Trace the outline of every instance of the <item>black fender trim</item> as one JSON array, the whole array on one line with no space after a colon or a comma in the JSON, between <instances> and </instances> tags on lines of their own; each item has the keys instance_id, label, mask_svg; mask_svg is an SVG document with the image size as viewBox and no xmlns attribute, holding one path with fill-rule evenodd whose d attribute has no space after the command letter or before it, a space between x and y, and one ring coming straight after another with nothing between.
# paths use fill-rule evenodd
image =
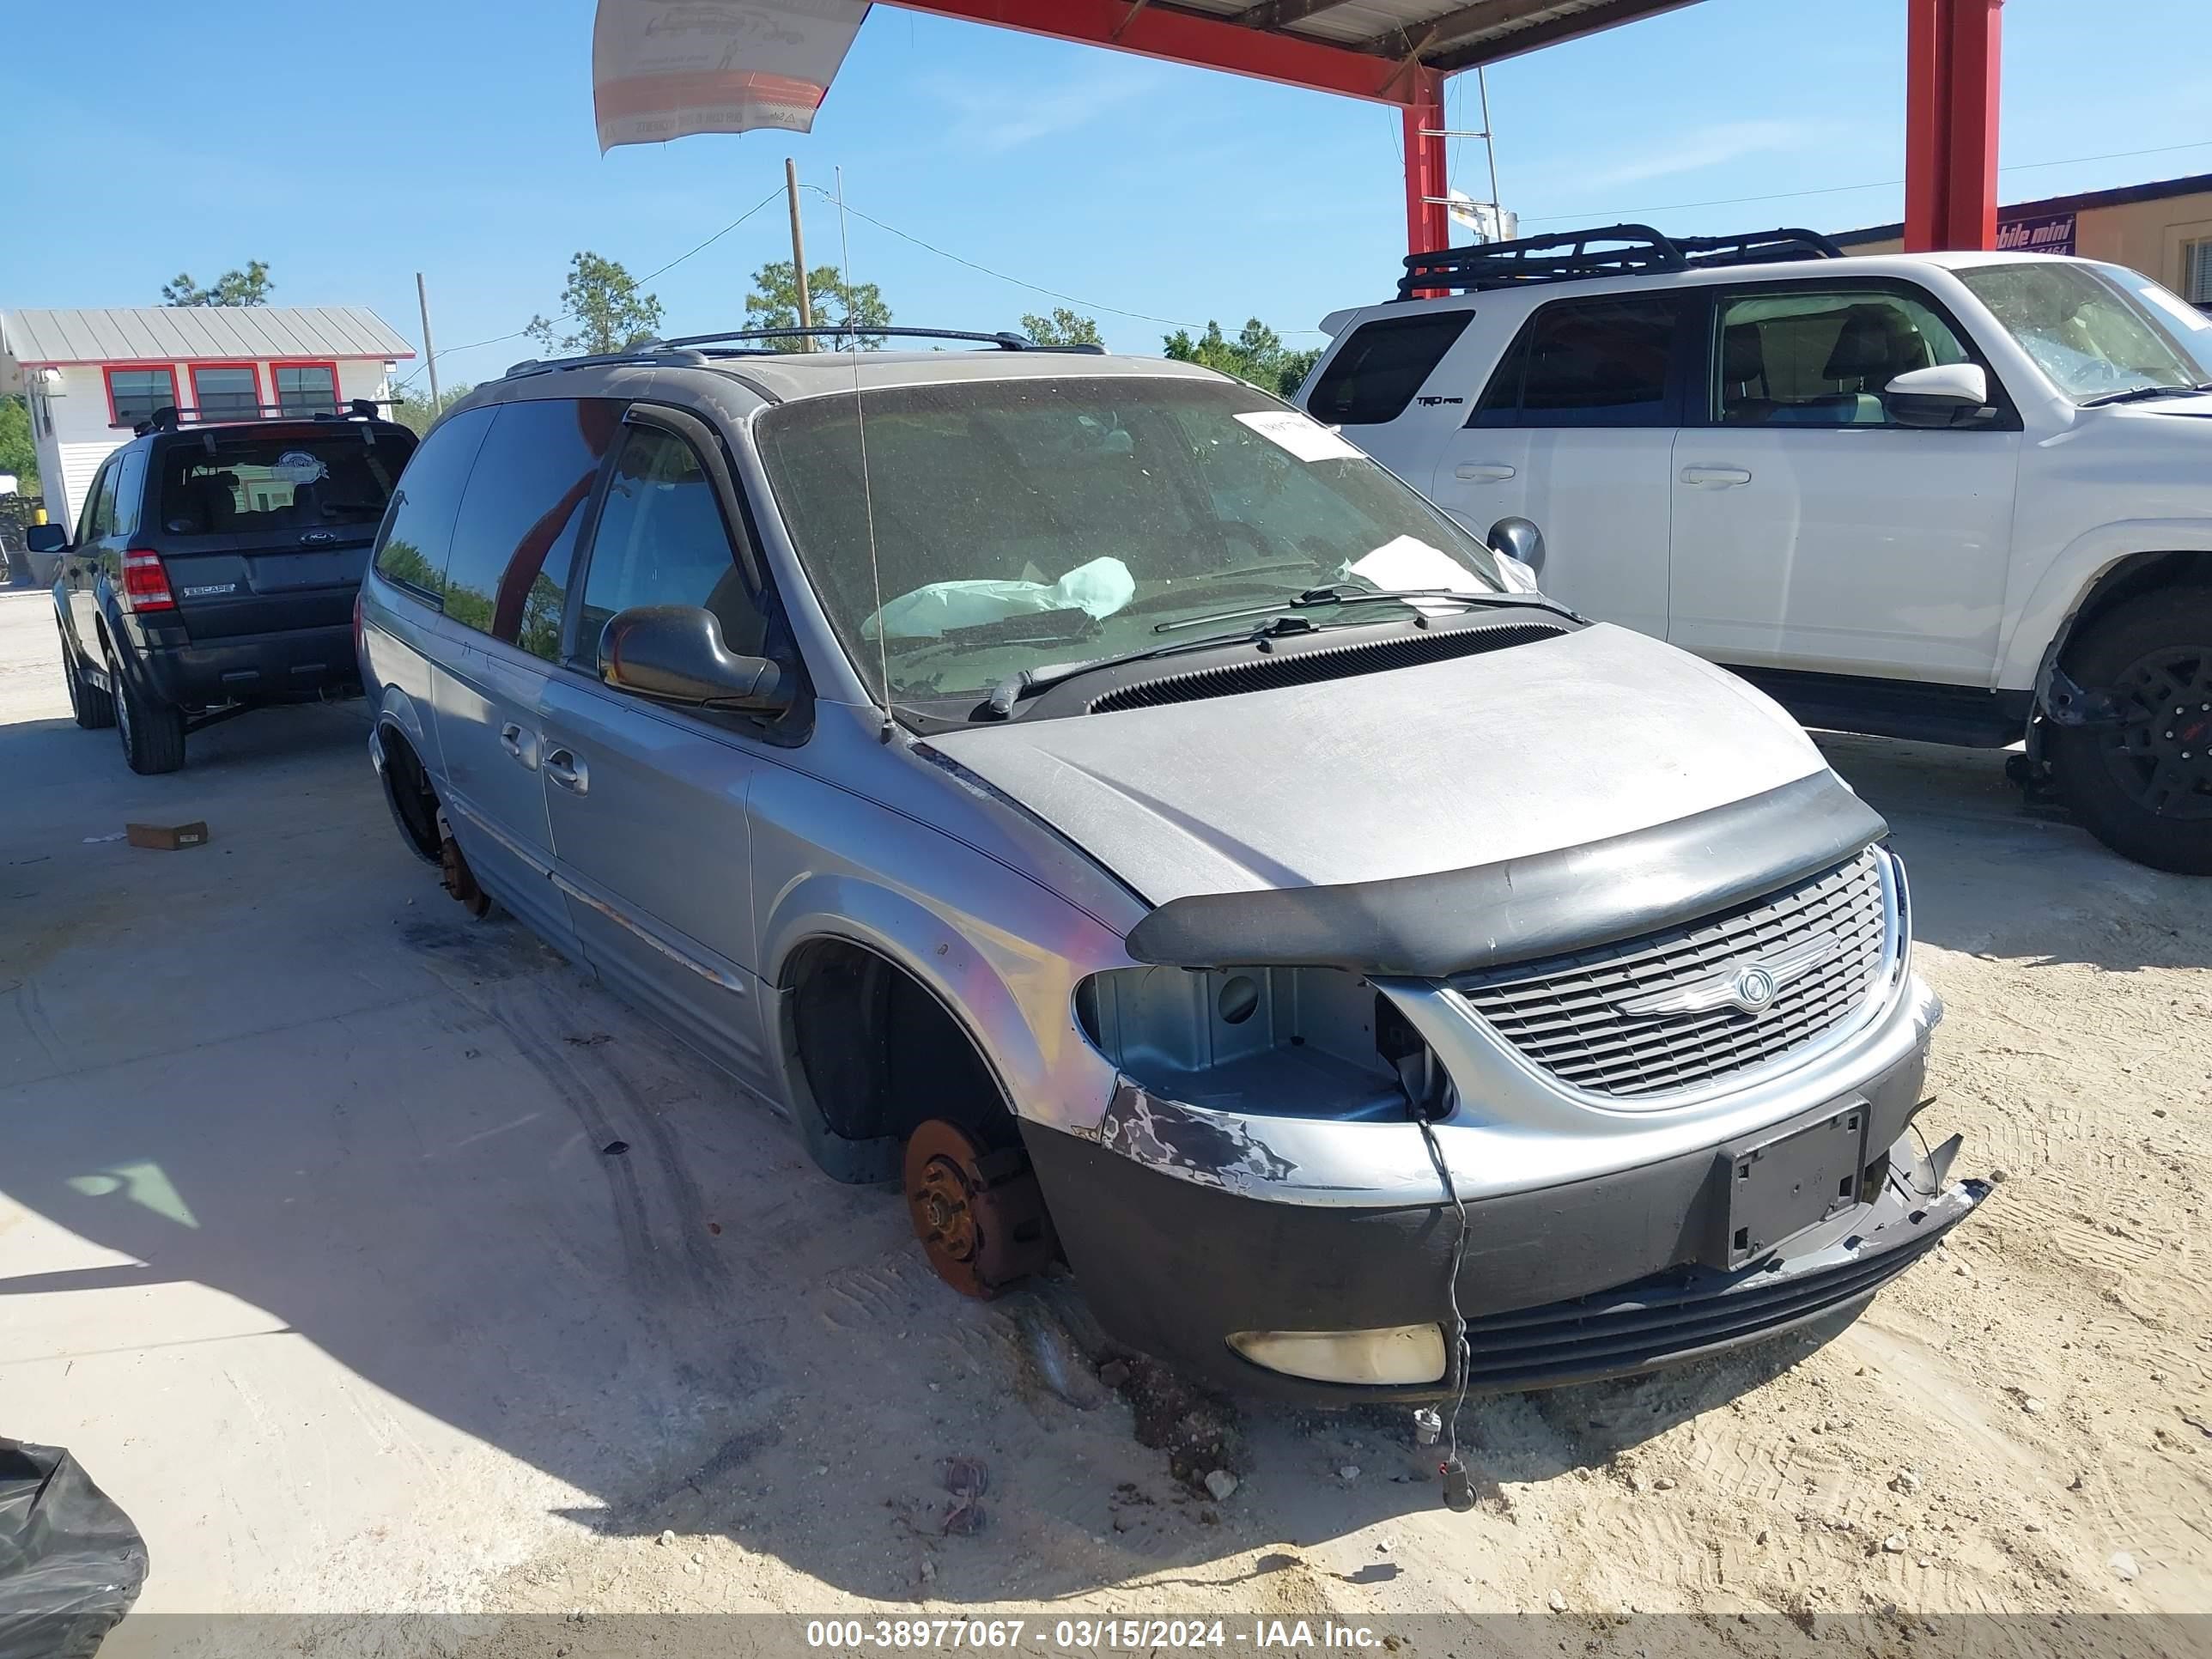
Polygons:
<instances>
[{"instance_id":1,"label":"black fender trim","mask_svg":"<svg viewBox=\"0 0 2212 1659\"><path fill-rule=\"evenodd\" d=\"M1336 885L1184 896L1158 907L1127 937L1127 951L1139 963L1192 968L1284 965L1332 966L1358 973L1431 978L1630 939L1728 908L1828 868L1887 834L1887 823L1827 769L1736 803L1586 845L1453 871Z\"/></svg>"}]
</instances>

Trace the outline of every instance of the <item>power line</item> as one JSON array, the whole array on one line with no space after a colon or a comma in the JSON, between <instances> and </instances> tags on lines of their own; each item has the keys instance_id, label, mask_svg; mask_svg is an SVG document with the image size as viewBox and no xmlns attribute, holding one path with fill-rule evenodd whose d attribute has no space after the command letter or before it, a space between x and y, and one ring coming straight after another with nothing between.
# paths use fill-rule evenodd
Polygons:
<instances>
[{"instance_id":1,"label":"power line","mask_svg":"<svg viewBox=\"0 0 2212 1659\"><path fill-rule=\"evenodd\" d=\"M754 216L784 193L780 187L718 231L662 266L635 280L640 287L696 255ZM435 354L440 359L481 347L524 337L530 331L527 327L501 336L447 349ZM427 356L423 363L392 387L395 392L401 389L429 366ZM554 321L573 319L574 313L566 310L556 313Z\"/></svg>"},{"instance_id":2,"label":"power line","mask_svg":"<svg viewBox=\"0 0 2212 1659\"><path fill-rule=\"evenodd\" d=\"M1594 210L1529 217L1522 222L1534 224L1571 220L1589 221L1639 214L1654 214L1724 205L1731 205L1901 186L1906 180L1890 179L1769 194L1610 210ZM2016 165L1998 168L1999 173L2013 173L2212 147L2212 140Z\"/></svg>"},{"instance_id":3,"label":"power line","mask_svg":"<svg viewBox=\"0 0 2212 1659\"><path fill-rule=\"evenodd\" d=\"M936 246L847 204L845 210L872 225L940 257L1000 281L1095 312L1103 311L1115 315L1184 329L1203 329L1205 325L1143 313L1089 301L1007 275ZM836 199L817 185L809 185L802 187L830 200Z\"/></svg>"}]
</instances>

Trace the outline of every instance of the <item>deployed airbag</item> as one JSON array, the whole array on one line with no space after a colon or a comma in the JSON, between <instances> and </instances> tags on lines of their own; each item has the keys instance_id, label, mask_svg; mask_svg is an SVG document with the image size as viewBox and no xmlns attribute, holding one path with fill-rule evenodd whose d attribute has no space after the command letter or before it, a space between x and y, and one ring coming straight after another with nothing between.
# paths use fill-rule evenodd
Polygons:
<instances>
[{"instance_id":1,"label":"deployed airbag","mask_svg":"<svg viewBox=\"0 0 2212 1659\"><path fill-rule=\"evenodd\" d=\"M1020 580L957 580L930 583L892 599L861 623L864 638L935 638L951 629L996 622L1023 614L1079 609L1100 620L1129 605L1136 587L1127 567L1119 558L1101 557L1073 569L1051 584Z\"/></svg>"},{"instance_id":2,"label":"deployed airbag","mask_svg":"<svg viewBox=\"0 0 2212 1659\"><path fill-rule=\"evenodd\" d=\"M106 1632L134 1604L149 1568L147 1547L127 1516L98 1488L66 1450L0 1438L0 1659L92 1659Z\"/></svg>"}]
</instances>

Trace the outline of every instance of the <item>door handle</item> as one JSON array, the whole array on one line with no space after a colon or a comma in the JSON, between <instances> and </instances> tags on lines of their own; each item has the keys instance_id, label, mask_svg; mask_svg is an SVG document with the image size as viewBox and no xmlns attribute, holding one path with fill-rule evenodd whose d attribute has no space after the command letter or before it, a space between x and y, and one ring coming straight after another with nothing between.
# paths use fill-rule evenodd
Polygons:
<instances>
[{"instance_id":1,"label":"door handle","mask_svg":"<svg viewBox=\"0 0 2212 1659\"><path fill-rule=\"evenodd\" d=\"M535 734L528 732L517 723L507 722L501 728L499 737L501 746L512 758L528 769L536 769L538 764Z\"/></svg>"},{"instance_id":2,"label":"door handle","mask_svg":"<svg viewBox=\"0 0 2212 1659\"><path fill-rule=\"evenodd\" d=\"M1691 465L1682 468L1680 474L1681 481L1686 484L1712 488L1730 488L1746 484L1752 481L1753 474L1748 469L1733 466L1701 465Z\"/></svg>"},{"instance_id":3,"label":"door handle","mask_svg":"<svg viewBox=\"0 0 2212 1659\"><path fill-rule=\"evenodd\" d=\"M544 757L543 771L556 784L580 797L588 793L588 768L570 750L562 747L548 751Z\"/></svg>"},{"instance_id":4,"label":"door handle","mask_svg":"<svg viewBox=\"0 0 2212 1659\"><path fill-rule=\"evenodd\" d=\"M1473 482L1496 482L1507 480L1516 477L1516 469L1510 465L1470 463L1455 465L1453 475L1458 479Z\"/></svg>"}]
</instances>

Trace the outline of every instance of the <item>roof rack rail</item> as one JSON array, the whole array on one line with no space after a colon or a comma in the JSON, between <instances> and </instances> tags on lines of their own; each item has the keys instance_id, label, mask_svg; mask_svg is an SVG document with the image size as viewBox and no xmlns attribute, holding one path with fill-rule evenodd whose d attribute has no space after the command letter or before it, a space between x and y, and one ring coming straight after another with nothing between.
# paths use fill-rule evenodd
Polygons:
<instances>
[{"instance_id":1,"label":"roof rack rail","mask_svg":"<svg viewBox=\"0 0 2212 1659\"><path fill-rule=\"evenodd\" d=\"M1396 297L1402 300L1435 290L1478 291L1611 276L1638 275L1740 264L1844 257L1843 250L1829 238L1810 230L1790 228L1729 236L1670 237L1645 224L1623 223L1495 243L1474 244L1407 257Z\"/></svg>"},{"instance_id":2,"label":"roof rack rail","mask_svg":"<svg viewBox=\"0 0 2212 1659\"><path fill-rule=\"evenodd\" d=\"M822 338L833 339L881 338L886 337L964 341L988 344L1007 350L1050 349L1022 335L1007 331L984 332L900 325L864 326L839 325L785 328L764 328L687 336L649 343L646 349L754 341Z\"/></svg>"},{"instance_id":3,"label":"roof rack rail","mask_svg":"<svg viewBox=\"0 0 2212 1659\"><path fill-rule=\"evenodd\" d=\"M702 347L726 348L720 355L781 355L768 343L809 340L872 340L886 337L963 341L994 346L1002 350L1065 352L1089 355L1103 355L1104 347L1096 344L1045 345L1011 331L988 332L887 325L879 326L836 325L805 327L748 329L649 340L611 352L549 360L525 359L508 366L504 375L511 376L591 366L665 361L672 357L698 365L709 360Z\"/></svg>"},{"instance_id":4,"label":"roof rack rail","mask_svg":"<svg viewBox=\"0 0 2212 1659\"><path fill-rule=\"evenodd\" d=\"M343 409L331 410L302 410L295 405L256 404L244 410L210 410L167 404L158 407L145 419L133 423L112 422L117 430L128 423L134 435L176 431L185 428L246 422L309 420L321 422L378 419L380 408L395 405L397 399L349 398Z\"/></svg>"}]
</instances>

